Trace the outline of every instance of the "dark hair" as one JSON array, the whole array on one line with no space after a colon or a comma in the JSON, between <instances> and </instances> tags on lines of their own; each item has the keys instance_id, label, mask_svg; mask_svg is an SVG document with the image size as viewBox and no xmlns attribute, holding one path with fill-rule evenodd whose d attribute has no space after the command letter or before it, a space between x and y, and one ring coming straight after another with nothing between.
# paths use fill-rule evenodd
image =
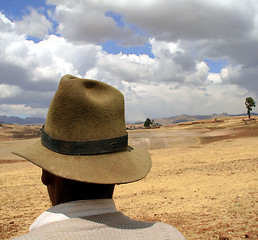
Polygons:
<instances>
[{"instance_id":1,"label":"dark hair","mask_svg":"<svg viewBox=\"0 0 258 240\"><path fill-rule=\"evenodd\" d=\"M70 198L74 198L73 200L95 199L112 198L115 184L98 184L88 183L67 179L63 178L63 190L67 193L65 194L69 194Z\"/></svg>"}]
</instances>

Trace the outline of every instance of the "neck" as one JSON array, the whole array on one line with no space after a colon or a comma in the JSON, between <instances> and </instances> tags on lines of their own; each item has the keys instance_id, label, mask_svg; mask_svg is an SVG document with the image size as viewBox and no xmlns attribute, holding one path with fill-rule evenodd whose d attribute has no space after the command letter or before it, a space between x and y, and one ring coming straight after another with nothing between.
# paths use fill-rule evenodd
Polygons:
<instances>
[{"instance_id":1,"label":"neck","mask_svg":"<svg viewBox=\"0 0 258 240\"><path fill-rule=\"evenodd\" d=\"M104 199L112 199L113 195L114 188L115 184L95 184L80 182L72 180L56 177L55 182L54 180L53 184L48 185L48 190L50 198L51 201L53 206L57 205L58 204L63 203L80 200Z\"/></svg>"}]
</instances>

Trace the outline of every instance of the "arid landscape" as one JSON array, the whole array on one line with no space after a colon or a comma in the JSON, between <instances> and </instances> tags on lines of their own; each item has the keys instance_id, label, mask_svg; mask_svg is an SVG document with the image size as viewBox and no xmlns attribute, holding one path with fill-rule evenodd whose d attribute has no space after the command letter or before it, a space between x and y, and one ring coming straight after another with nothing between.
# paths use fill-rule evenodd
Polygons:
<instances>
[{"instance_id":1,"label":"arid landscape","mask_svg":"<svg viewBox=\"0 0 258 240\"><path fill-rule=\"evenodd\" d=\"M207 120L164 126L158 129L146 129L129 131L129 144L134 145L140 145L149 151L152 156L153 164L152 170L146 178L141 181L116 187L114 197L118 210L135 219L147 221L161 221L173 225L189 240L209 239L257 239L258 227L257 215L258 207L258 176L257 172L258 160L258 119L249 120L244 116L242 117L232 117L215 120ZM34 219L50 206L46 189L41 182L41 169L11 153L16 149L34 141L39 137L40 126L3 125L0 128L0 198L1 202L0 209L0 239L9 239L27 232L30 225Z\"/></svg>"}]
</instances>

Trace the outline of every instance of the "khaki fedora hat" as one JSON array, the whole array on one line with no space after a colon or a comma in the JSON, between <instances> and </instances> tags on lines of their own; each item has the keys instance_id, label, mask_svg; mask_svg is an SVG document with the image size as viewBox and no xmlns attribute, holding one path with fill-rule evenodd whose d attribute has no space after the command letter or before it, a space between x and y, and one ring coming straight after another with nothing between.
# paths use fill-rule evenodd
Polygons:
<instances>
[{"instance_id":1,"label":"khaki fedora hat","mask_svg":"<svg viewBox=\"0 0 258 240\"><path fill-rule=\"evenodd\" d=\"M65 178L85 182L100 184L119 184L133 182L144 178L150 170L151 166L151 159L150 154L146 151L137 147L128 146L128 136L126 130L124 114L124 97L122 93L115 88L103 82L87 79L81 79L68 74L61 78L59 86L53 99L49 107L47 118L45 124L42 129L41 139L13 153L24 158L55 175Z\"/></svg>"}]
</instances>

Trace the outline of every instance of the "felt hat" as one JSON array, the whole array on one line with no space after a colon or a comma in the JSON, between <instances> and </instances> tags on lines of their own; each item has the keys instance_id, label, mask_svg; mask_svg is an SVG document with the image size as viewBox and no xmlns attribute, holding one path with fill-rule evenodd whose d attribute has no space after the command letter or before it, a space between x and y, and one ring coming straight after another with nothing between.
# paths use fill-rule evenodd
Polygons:
<instances>
[{"instance_id":1,"label":"felt hat","mask_svg":"<svg viewBox=\"0 0 258 240\"><path fill-rule=\"evenodd\" d=\"M30 145L16 151L15 154L24 158L55 175L62 177L79 181L100 184L119 184L131 182L139 180L145 177L151 169L151 158L148 152L138 147L134 147L128 146L128 137L126 130L124 114L124 97L122 93L113 87L103 82L87 79L82 79L69 75L65 75L61 80L56 93L49 107L47 118L45 124L42 129L41 139Z\"/></svg>"}]
</instances>

